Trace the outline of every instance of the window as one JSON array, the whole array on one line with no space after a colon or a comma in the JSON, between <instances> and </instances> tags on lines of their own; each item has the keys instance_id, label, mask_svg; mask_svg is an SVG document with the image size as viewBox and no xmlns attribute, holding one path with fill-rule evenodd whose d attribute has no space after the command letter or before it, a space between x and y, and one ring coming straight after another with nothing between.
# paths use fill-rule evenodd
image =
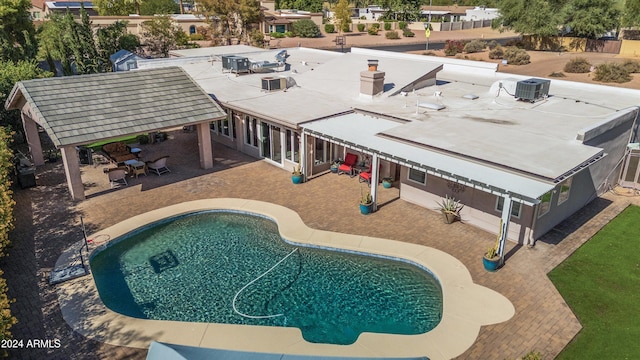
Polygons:
<instances>
[{"instance_id":1,"label":"window","mask_svg":"<svg viewBox=\"0 0 640 360\"><path fill-rule=\"evenodd\" d=\"M553 192L549 191L542 196L540 204L538 206L538 217L542 217L544 215L549 212L550 208L551 201L553 196Z\"/></svg>"},{"instance_id":2,"label":"window","mask_svg":"<svg viewBox=\"0 0 640 360\"><path fill-rule=\"evenodd\" d=\"M572 178L569 178L560 183L560 186L558 200L558 205L562 203L568 199L569 197L572 180Z\"/></svg>"},{"instance_id":3,"label":"window","mask_svg":"<svg viewBox=\"0 0 640 360\"><path fill-rule=\"evenodd\" d=\"M287 153L286 158L294 162L299 162L299 134L289 129L286 129L286 149Z\"/></svg>"},{"instance_id":4,"label":"window","mask_svg":"<svg viewBox=\"0 0 640 360\"><path fill-rule=\"evenodd\" d=\"M196 27L195 25L191 25L189 28L189 34L196 34Z\"/></svg>"},{"instance_id":5,"label":"window","mask_svg":"<svg viewBox=\"0 0 640 360\"><path fill-rule=\"evenodd\" d=\"M316 138L315 139L314 164L319 165L325 163L329 161L329 157L330 147L326 141Z\"/></svg>"},{"instance_id":6,"label":"window","mask_svg":"<svg viewBox=\"0 0 640 360\"><path fill-rule=\"evenodd\" d=\"M217 131L217 123L219 122L211 122L210 125L210 131L216 133Z\"/></svg>"},{"instance_id":7,"label":"window","mask_svg":"<svg viewBox=\"0 0 640 360\"><path fill-rule=\"evenodd\" d=\"M511 216L518 218L520 217L521 210L522 206L522 203L516 202L512 202ZM500 212L502 212L504 204L504 199L502 196L498 196L497 199L496 206L496 210Z\"/></svg>"},{"instance_id":8,"label":"window","mask_svg":"<svg viewBox=\"0 0 640 360\"><path fill-rule=\"evenodd\" d=\"M414 182L420 183L421 184L426 185L426 172L410 168L408 174L408 179Z\"/></svg>"}]
</instances>

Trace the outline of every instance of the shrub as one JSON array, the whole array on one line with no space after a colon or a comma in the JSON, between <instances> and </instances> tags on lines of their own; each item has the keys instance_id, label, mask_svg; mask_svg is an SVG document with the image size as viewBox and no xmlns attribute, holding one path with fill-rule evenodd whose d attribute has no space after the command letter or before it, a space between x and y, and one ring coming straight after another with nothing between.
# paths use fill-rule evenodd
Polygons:
<instances>
[{"instance_id":1,"label":"shrub","mask_svg":"<svg viewBox=\"0 0 640 360\"><path fill-rule=\"evenodd\" d=\"M481 52L485 50L486 44L484 41L478 40L473 40L464 45L464 52L468 53L472 53Z\"/></svg>"},{"instance_id":2,"label":"shrub","mask_svg":"<svg viewBox=\"0 0 640 360\"><path fill-rule=\"evenodd\" d=\"M464 47L464 42L457 40L447 40L444 47L444 51L445 55L449 56L453 56L463 51Z\"/></svg>"},{"instance_id":3,"label":"shrub","mask_svg":"<svg viewBox=\"0 0 640 360\"><path fill-rule=\"evenodd\" d=\"M346 23L344 24L343 24L342 28L342 32L351 32L351 25L350 23Z\"/></svg>"},{"instance_id":4,"label":"shrub","mask_svg":"<svg viewBox=\"0 0 640 360\"><path fill-rule=\"evenodd\" d=\"M305 38L312 38L319 37L321 34L320 30L316 24L312 20L308 19L304 19L293 22L293 31L299 36Z\"/></svg>"},{"instance_id":5,"label":"shrub","mask_svg":"<svg viewBox=\"0 0 640 360\"><path fill-rule=\"evenodd\" d=\"M505 44L506 47L511 47L524 48L524 42L520 39L510 39L512 40L508 40Z\"/></svg>"},{"instance_id":6,"label":"shrub","mask_svg":"<svg viewBox=\"0 0 640 360\"><path fill-rule=\"evenodd\" d=\"M283 34L287 37L295 37L295 34L293 32L289 31L288 31Z\"/></svg>"},{"instance_id":7,"label":"shrub","mask_svg":"<svg viewBox=\"0 0 640 360\"><path fill-rule=\"evenodd\" d=\"M524 65L530 63L530 55L523 49L512 46L505 48L504 52L504 56L503 58L507 60L509 64L518 65Z\"/></svg>"},{"instance_id":8,"label":"shrub","mask_svg":"<svg viewBox=\"0 0 640 360\"><path fill-rule=\"evenodd\" d=\"M415 35L415 33L410 30L411 29L405 28L403 31L403 36L406 37L414 37Z\"/></svg>"},{"instance_id":9,"label":"shrub","mask_svg":"<svg viewBox=\"0 0 640 360\"><path fill-rule=\"evenodd\" d=\"M564 67L564 71L568 73L587 73L591 71L591 65L586 58L578 57L571 59L566 63Z\"/></svg>"},{"instance_id":10,"label":"shrub","mask_svg":"<svg viewBox=\"0 0 640 360\"><path fill-rule=\"evenodd\" d=\"M521 358L521 360L543 360L543 357L541 353L536 351L530 351Z\"/></svg>"},{"instance_id":11,"label":"shrub","mask_svg":"<svg viewBox=\"0 0 640 360\"><path fill-rule=\"evenodd\" d=\"M549 77L554 77L558 78L562 77L566 77L566 75L562 72L552 72L553 73L549 74Z\"/></svg>"},{"instance_id":12,"label":"shrub","mask_svg":"<svg viewBox=\"0 0 640 360\"><path fill-rule=\"evenodd\" d=\"M335 25L333 24L328 23L324 25L325 32L328 33L334 33L335 31Z\"/></svg>"},{"instance_id":13,"label":"shrub","mask_svg":"<svg viewBox=\"0 0 640 360\"><path fill-rule=\"evenodd\" d=\"M265 40L263 32L259 30L252 30L249 35L251 45L260 47L264 45Z\"/></svg>"},{"instance_id":14,"label":"shrub","mask_svg":"<svg viewBox=\"0 0 640 360\"><path fill-rule=\"evenodd\" d=\"M398 26L400 30L404 30L407 29L407 22L403 21L399 21L401 22L398 22Z\"/></svg>"},{"instance_id":15,"label":"shrub","mask_svg":"<svg viewBox=\"0 0 640 360\"><path fill-rule=\"evenodd\" d=\"M9 232L14 228L14 210L15 202L12 197L11 182L10 175L13 169L12 162L13 153L9 146L13 134L9 133L5 127L0 127L0 256L4 256L6 247L10 245ZM7 298L7 285L5 279L2 277L3 273L0 269L0 340L11 339L12 337L10 329L17 321L15 317L11 315L10 309L10 305L15 300Z\"/></svg>"},{"instance_id":16,"label":"shrub","mask_svg":"<svg viewBox=\"0 0 640 360\"><path fill-rule=\"evenodd\" d=\"M372 23L370 28L375 28L379 30L380 28L380 23Z\"/></svg>"},{"instance_id":17,"label":"shrub","mask_svg":"<svg viewBox=\"0 0 640 360\"><path fill-rule=\"evenodd\" d=\"M622 64L623 67L630 73L640 73L640 62L634 60L626 59Z\"/></svg>"},{"instance_id":18,"label":"shrub","mask_svg":"<svg viewBox=\"0 0 640 360\"><path fill-rule=\"evenodd\" d=\"M504 48L501 46L497 46L489 52L489 55L488 55L490 59L502 59L504 56Z\"/></svg>"},{"instance_id":19,"label":"shrub","mask_svg":"<svg viewBox=\"0 0 640 360\"><path fill-rule=\"evenodd\" d=\"M368 34L371 35L377 35L379 30L379 28L377 27L373 27L373 26L368 29Z\"/></svg>"},{"instance_id":20,"label":"shrub","mask_svg":"<svg viewBox=\"0 0 640 360\"><path fill-rule=\"evenodd\" d=\"M358 23L357 26L358 31L360 32L364 32L365 28L366 27L364 23Z\"/></svg>"},{"instance_id":21,"label":"shrub","mask_svg":"<svg viewBox=\"0 0 640 360\"><path fill-rule=\"evenodd\" d=\"M139 144L144 145L149 143L149 135L145 134L140 134L142 135L138 135L136 138Z\"/></svg>"},{"instance_id":22,"label":"shrub","mask_svg":"<svg viewBox=\"0 0 640 360\"><path fill-rule=\"evenodd\" d=\"M433 51L427 51L423 53L422 54L422 55L429 56L437 56L437 54Z\"/></svg>"},{"instance_id":23,"label":"shrub","mask_svg":"<svg viewBox=\"0 0 640 360\"><path fill-rule=\"evenodd\" d=\"M400 38L398 32L394 30L395 31L388 31L385 33L385 37L388 39L398 39Z\"/></svg>"},{"instance_id":24,"label":"shrub","mask_svg":"<svg viewBox=\"0 0 640 360\"><path fill-rule=\"evenodd\" d=\"M271 34L269 35L273 38L283 38L286 36L282 33L276 32L269 33Z\"/></svg>"},{"instance_id":25,"label":"shrub","mask_svg":"<svg viewBox=\"0 0 640 360\"><path fill-rule=\"evenodd\" d=\"M391 22L384 22L384 30L387 31L391 30L391 24L392 26Z\"/></svg>"},{"instance_id":26,"label":"shrub","mask_svg":"<svg viewBox=\"0 0 640 360\"><path fill-rule=\"evenodd\" d=\"M609 82L622 83L627 82L631 80L631 76L624 66L620 64L612 63L605 63L597 67L595 71L594 80L602 82Z\"/></svg>"},{"instance_id":27,"label":"shrub","mask_svg":"<svg viewBox=\"0 0 640 360\"><path fill-rule=\"evenodd\" d=\"M487 47L491 50L495 49L496 47L500 46L498 42L494 40L490 41L487 45Z\"/></svg>"},{"instance_id":28,"label":"shrub","mask_svg":"<svg viewBox=\"0 0 640 360\"><path fill-rule=\"evenodd\" d=\"M201 41L205 38L203 34L199 34L195 33L197 34L190 34L189 37L191 41Z\"/></svg>"}]
</instances>

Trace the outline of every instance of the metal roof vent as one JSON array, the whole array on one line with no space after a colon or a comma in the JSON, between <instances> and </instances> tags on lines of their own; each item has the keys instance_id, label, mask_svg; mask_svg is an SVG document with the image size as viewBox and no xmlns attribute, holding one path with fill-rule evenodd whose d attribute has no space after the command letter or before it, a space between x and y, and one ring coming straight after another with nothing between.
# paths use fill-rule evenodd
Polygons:
<instances>
[{"instance_id":1,"label":"metal roof vent","mask_svg":"<svg viewBox=\"0 0 640 360\"><path fill-rule=\"evenodd\" d=\"M546 79L530 78L530 79L518 81L516 85L515 97L519 100L529 101L533 103L539 100L545 99L548 97L550 84L550 80Z\"/></svg>"},{"instance_id":2,"label":"metal roof vent","mask_svg":"<svg viewBox=\"0 0 640 360\"><path fill-rule=\"evenodd\" d=\"M466 94L462 96L462 97L466 99L475 100L479 98L479 96L477 95L473 94L469 93L471 94Z\"/></svg>"},{"instance_id":3,"label":"metal roof vent","mask_svg":"<svg viewBox=\"0 0 640 360\"><path fill-rule=\"evenodd\" d=\"M425 102L420 102L419 104L418 102L418 107L425 108L438 111L443 109L447 106L440 104Z\"/></svg>"}]
</instances>

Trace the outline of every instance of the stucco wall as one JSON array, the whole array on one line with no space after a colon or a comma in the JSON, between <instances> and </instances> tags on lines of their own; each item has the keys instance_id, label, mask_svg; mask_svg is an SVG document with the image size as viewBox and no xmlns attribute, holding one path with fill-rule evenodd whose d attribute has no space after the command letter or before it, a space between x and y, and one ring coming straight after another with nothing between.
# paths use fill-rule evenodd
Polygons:
<instances>
[{"instance_id":1,"label":"stucco wall","mask_svg":"<svg viewBox=\"0 0 640 360\"><path fill-rule=\"evenodd\" d=\"M640 40L623 40L622 43L619 55L623 57L640 57Z\"/></svg>"}]
</instances>

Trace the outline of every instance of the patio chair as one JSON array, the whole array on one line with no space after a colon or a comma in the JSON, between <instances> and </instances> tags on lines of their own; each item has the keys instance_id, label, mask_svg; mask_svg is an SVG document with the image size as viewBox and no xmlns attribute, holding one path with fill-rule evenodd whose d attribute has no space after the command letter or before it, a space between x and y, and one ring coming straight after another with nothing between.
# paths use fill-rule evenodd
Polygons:
<instances>
[{"instance_id":1,"label":"patio chair","mask_svg":"<svg viewBox=\"0 0 640 360\"><path fill-rule=\"evenodd\" d=\"M339 175L343 173L349 173L349 175L353 177L354 176L354 172L353 168L355 165L357 161L358 157L356 154L351 153L347 153L344 161L338 168L338 175Z\"/></svg>"},{"instance_id":2,"label":"patio chair","mask_svg":"<svg viewBox=\"0 0 640 360\"><path fill-rule=\"evenodd\" d=\"M154 172L158 175L160 175L164 173L171 172L167 167L166 164L166 160L170 157L168 156L164 156L155 160L146 162L147 168L150 172Z\"/></svg>"},{"instance_id":3,"label":"patio chair","mask_svg":"<svg viewBox=\"0 0 640 360\"><path fill-rule=\"evenodd\" d=\"M359 177L359 182L367 182L367 183L370 187L371 183L372 171L372 166L370 165L368 170L360 172Z\"/></svg>"},{"instance_id":4,"label":"patio chair","mask_svg":"<svg viewBox=\"0 0 640 360\"><path fill-rule=\"evenodd\" d=\"M107 172L110 183L110 187L113 188L123 183L126 187L128 184L126 180L126 170L122 168L113 168L115 169L111 169Z\"/></svg>"}]
</instances>

